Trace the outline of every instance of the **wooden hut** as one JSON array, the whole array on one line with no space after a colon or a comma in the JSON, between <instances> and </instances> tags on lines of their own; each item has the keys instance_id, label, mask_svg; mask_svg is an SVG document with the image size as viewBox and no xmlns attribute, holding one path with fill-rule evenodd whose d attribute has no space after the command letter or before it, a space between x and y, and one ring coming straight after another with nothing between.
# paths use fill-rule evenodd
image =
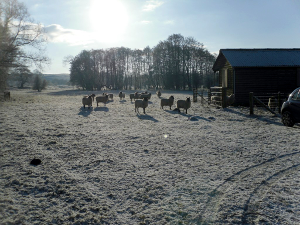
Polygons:
<instances>
[{"instance_id":1,"label":"wooden hut","mask_svg":"<svg viewBox=\"0 0 300 225\"><path fill-rule=\"evenodd\" d=\"M219 86L227 88L227 94L235 93L236 104L241 105L249 105L249 92L254 92L255 95L261 95L267 93L289 93L300 86L300 49L221 49L213 67Z\"/></svg>"}]
</instances>

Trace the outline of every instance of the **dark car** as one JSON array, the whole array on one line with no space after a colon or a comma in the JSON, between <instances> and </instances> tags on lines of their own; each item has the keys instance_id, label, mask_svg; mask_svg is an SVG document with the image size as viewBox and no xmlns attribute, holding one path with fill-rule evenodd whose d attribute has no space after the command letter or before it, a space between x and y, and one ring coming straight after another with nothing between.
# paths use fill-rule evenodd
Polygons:
<instances>
[{"instance_id":1,"label":"dark car","mask_svg":"<svg viewBox=\"0 0 300 225\"><path fill-rule=\"evenodd\" d=\"M295 123L299 123L300 121L300 87L296 89L289 95L289 96L287 101L284 102L281 109L282 119L282 123L286 126L292 127Z\"/></svg>"}]
</instances>

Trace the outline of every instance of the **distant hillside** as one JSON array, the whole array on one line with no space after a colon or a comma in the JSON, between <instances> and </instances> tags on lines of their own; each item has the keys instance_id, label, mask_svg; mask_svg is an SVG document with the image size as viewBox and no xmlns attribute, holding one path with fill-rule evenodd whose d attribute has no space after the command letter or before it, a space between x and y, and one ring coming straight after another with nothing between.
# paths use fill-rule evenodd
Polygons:
<instances>
[{"instance_id":1,"label":"distant hillside","mask_svg":"<svg viewBox=\"0 0 300 225\"><path fill-rule=\"evenodd\" d=\"M56 85L68 85L70 79L70 75L68 74L43 74L43 77L47 80L49 84Z\"/></svg>"},{"instance_id":2,"label":"distant hillside","mask_svg":"<svg viewBox=\"0 0 300 225\"><path fill-rule=\"evenodd\" d=\"M68 74L43 74L44 78L48 80L59 79L65 80L69 81L70 77L70 75Z\"/></svg>"}]
</instances>

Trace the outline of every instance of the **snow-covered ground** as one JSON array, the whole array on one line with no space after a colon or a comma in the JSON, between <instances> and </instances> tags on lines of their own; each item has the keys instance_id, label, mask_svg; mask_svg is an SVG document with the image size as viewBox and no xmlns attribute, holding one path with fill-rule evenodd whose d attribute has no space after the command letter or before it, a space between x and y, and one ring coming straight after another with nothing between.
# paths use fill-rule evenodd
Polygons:
<instances>
[{"instance_id":1,"label":"snow-covered ground","mask_svg":"<svg viewBox=\"0 0 300 225\"><path fill-rule=\"evenodd\" d=\"M81 102L82 96L91 93L69 89L49 89L40 93L30 90L15 90L11 91L12 101L0 103L0 224L7 224L235 224L300 224L300 218L300 125L289 128L282 125L280 118L266 112L256 110L256 115L249 117L249 109L241 107L218 108L214 106L201 105L200 101L193 103L187 114L167 109L160 109L160 100L153 91L145 116L140 108L141 115L134 112L134 104L130 100L128 94L134 91L125 91L127 97L121 101L117 96L118 91L113 91L115 99L106 104L100 103L98 108L94 102L92 109L83 109ZM191 92L170 92L162 92L162 97L168 98L172 94L176 100L192 96ZM30 161L35 158L41 159L42 163L37 166L30 165Z\"/></svg>"}]
</instances>

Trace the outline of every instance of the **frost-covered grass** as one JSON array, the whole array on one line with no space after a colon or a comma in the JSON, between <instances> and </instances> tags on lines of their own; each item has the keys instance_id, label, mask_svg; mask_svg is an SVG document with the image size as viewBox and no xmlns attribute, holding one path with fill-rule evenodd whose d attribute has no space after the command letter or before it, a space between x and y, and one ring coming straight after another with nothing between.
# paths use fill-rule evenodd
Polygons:
<instances>
[{"instance_id":1,"label":"frost-covered grass","mask_svg":"<svg viewBox=\"0 0 300 225\"><path fill-rule=\"evenodd\" d=\"M83 109L81 102L82 95L93 93L74 90L52 89L39 93L29 90L11 90L12 101L0 103L0 224L233 224L300 224L299 204L300 200L300 150L299 141L300 125L290 128L282 125L279 117L262 111L257 116L249 116L249 108L231 107L224 109L193 103L187 114L160 108L160 100L153 92L145 115L134 113L134 103L130 101L128 94L135 91L125 91L126 95L125 100L120 101L117 95L118 91L113 91L115 99L106 104L100 103L98 108L95 101L91 109ZM191 92L169 92L162 92L162 97L167 98L172 94L176 100L192 96ZM33 158L40 158L43 162L36 167L29 164Z\"/></svg>"}]
</instances>

